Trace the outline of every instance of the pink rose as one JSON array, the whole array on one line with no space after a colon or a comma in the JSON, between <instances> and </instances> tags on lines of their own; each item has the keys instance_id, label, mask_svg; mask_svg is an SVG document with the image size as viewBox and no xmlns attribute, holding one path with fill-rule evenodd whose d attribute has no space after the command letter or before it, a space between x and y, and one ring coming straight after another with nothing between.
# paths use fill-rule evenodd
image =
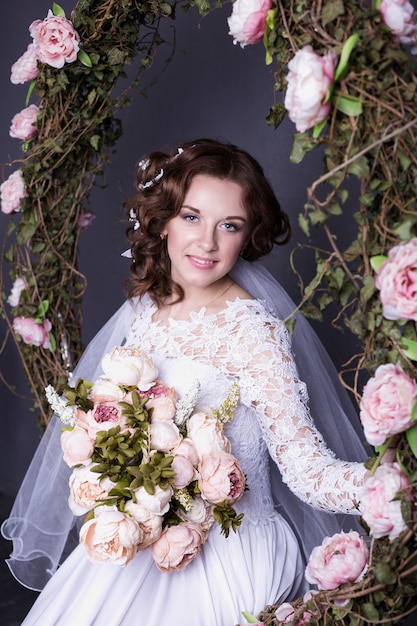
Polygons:
<instances>
[{"instance_id":1,"label":"pink rose","mask_svg":"<svg viewBox=\"0 0 417 626\"><path fill-rule=\"evenodd\" d=\"M343 532L336 534L331 537L325 537L321 545L313 549L305 571L305 578L309 583L316 584L320 590L334 589L349 582L357 582L362 578L367 569L369 552L367 544L355 530L347 533Z\"/></svg>"},{"instance_id":2,"label":"pink rose","mask_svg":"<svg viewBox=\"0 0 417 626\"><path fill-rule=\"evenodd\" d=\"M70 508L74 515L79 516L84 515L94 508L98 500L102 499L107 497L110 490L114 486L109 479L100 480L99 474L91 471L93 464L87 465L89 466L74 469L69 480L70 494L68 502Z\"/></svg>"},{"instance_id":3,"label":"pink rose","mask_svg":"<svg viewBox=\"0 0 417 626\"><path fill-rule=\"evenodd\" d=\"M333 83L336 60L336 54L331 50L323 58L314 52L312 46L308 45L298 51L288 65L289 72L287 78L288 83L284 103L291 121L295 123L297 131L303 132L326 119L330 109L330 102L323 103L330 87Z\"/></svg>"},{"instance_id":4,"label":"pink rose","mask_svg":"<svg viewBox=\"0 0 417 626\"><path fill-rule=\"evenodd\" d=\"M230 443L223 433L223 427L221 423L216 417L211 409L205 408L195 413L188 419L187 428L188 437L194 444L200 458L204 455L220 451L230 451Z\"/></svg>"},{"instance_id":5,"label":"pink rose","mask_svg":"<svg viewBox=\"0 0 417 626\"><path fill-rule=\"evenodd\" d=\"M85 466L90 464L92 455L94 450L94 441L83 428L75 427L74 429L62 431L61 440L61 447L63 451L63 459L71 468L77 465L81 465Z\"/></svg>"},{"instance_id":6,"label":"pink rose","mask_svg":"<svg viewBox=\"0 0 417 626\"><path fill-rule=\"evenodd\" d=\"M381 266L375 278L376 287L380 290L380 296L383 308L383 314L385 318L390 320L407 319L417 321L417 237L407 243L396 246L390 249L388 253L388 258Z\"/></svg>"},{"instance_id":7,"label":"pink rose","mask_svg":"<svg viewBox=\"0 0 417 626\"><path fill-rule=\"evenodd\" d=\"M146 508L150 512L157 515L164 515L169 509L173 491L171 487L163 490L158 484L155 488L154 494L149 494L143 486L134 491L136 502Z\"/></svg>"},{"instance_id":8,"label":"pink rose","mask_svg":"<svg viewBox=\"0 0 417 626\"><path fill-rule=\"evenodd\" d=\"M40 111L39 107L34 104L32 104L18 113L13 117L9 133L11 137L23 140L24 141L28 140L36 134L37 130L36 124Z\"/></svg>"},{"instance_id":9,"label":"pink rose","mask_svg":"<svg viewBox=\"0 0 417 626\"><path fill-rule=\"evenodd\" d=\"M398 39L402 44L412 44L417 42L417 26L416 15L413 5L407 0L382 0L379 8L381 13L382 19L384 23Z\"/></svg>"},{"instance_id":10,"label":"pink rose","mask_svg":"<svg viewBox=\"0 0 417 626\"><path fill-rule=\"evenodd\" d=\"M412 409L417 400L417 383L407 375L399 363L395 365L391 364L380 365L377 369L374 376L365 385L360 405L360 417L367 441L374 446L381 445L389 436L406 431L414 423L412 419Z\"/></svg>"},{"instance_id":11,"label":"pink rose","mask_svg":"<svg viewBox=\"0 0 417 626\"><path fill-rule=\"evenodd\" d=\"M152 359L139 349L124 347L115 347L112 351L104 356L101 363L103 371L110 380L116 385L135 386L144 391L149 390L156 380L158 373L157 369L153 363Z\"/></svg>"},{"instance_id":12,"label":"pink rose","mask_svg":"<svg viewBox=\"0 0 417 626\"><path fill-rule=\"evenodd\" d=\"M76 61L79 48L79 43L80 39L71 22L64 17L54 16L50 9L48 15L44 20L37 20L32 23L29 28L29 32L33 39L33 43L35 52L39 61L55 68L62 68L66 62L69 63Z\"/></svg>"},{"instance_id":13,"label":"pink rose","mask_svg":"<svg viewBox=\"0 0 417 626\"><path fill-rule=\"evenodd\" d=\"M243 494L245 487L245 477L237 460L233 455L226 452L221 451L216 453L204 455L198 467L199 476L198 480L198 484L202 497L211 503L216 504L226 501L232 504L238 500Z\"/></svg>"},{"instance_id":14,"label":"pink rose","mask_svg":"<svg viewBox=\"0 0 417 626\"><path fill-rule=\"evenodd\" d=\"M16 334L20 336L24 342L26 344L49 349L50 347L49 333L52 327L50 320L45 319L43 323L36 322L34 318L16 317L13 321L13 328Z\"/></svg>"},{"instance_id":15,"label":"pink rose","mask_svg":"<svg viewBox=\"0 0 417 626\"><path fill-rule=\"evenodd\" d=\"M26 279L21 277L17 277L14 282L12 287L11 292L7 300L8 304L13 307L15 307L19 305L21 293L28 289L28 284Z\"/></svg>"},{"instance_id":16,"label":"pink rose","mask_svg":"<svg viewBox=\"0 0 417 626\"><path fill-rule=\"evenodd\" d=\"M33 43L28 45L26 52L11 66L11 77L10 79L13 84L21 84L36 79L39 75L38 64L37 66L38 60L35 52Z\"/></svg>"},{"instance_id":17,"label":"pink rose","mask_svg":"<svg viewBox=\"0 0 417 626\"><path fill-rule=\"evenodd\" d=\"M238 41L243 49L247 44L254 44L262 39L266 28L267 13L272 7L272 0L236 0L233 3L232 14L228 19L229 33L233 38L233 43L237 45Z\"/></svg>"},{"instance_id":18,"label":"pink rose","mask_svg":"<svg viewBox=\"0 0 417 626\"><path fill-rule=\"evenodd\" d=\"M193 465L190 460L183 456L179 455L174 455L173 461L171 467L175 472L175 476L172 485L176 489L182 489L188 485L197 478L197 473Z\"/></svg>"},{"instance_id":19,"label":"pink rose","mask_svg":"<svg viewBox=\"0 0 417 626\"><path fill-rule=\"evenodd\" d=\"M128 500L125 505L124 509L126 513L129 513L133 519L137 522L142 532L142 538L140 544L138 545L138 549L142 550L146 548L159 538L162 531L163 516L151 512L145 507L138 503L133 502L132 500Z\"/></svg>"},{"instance_id":20,"label":"pink rose","mask_svg":"<svg viewBox=\"0 0 417 626\"><path fill-rule=\"evenodd\" d=\"M27 196L26 188L21 170L17 170L10 175L0 186L1 211L6 214L10 214L14 211L19 211L20 209L21 200Z\"/></svg>"},{"instance_id":21,"label":"pink rose","mask_svg":"<svg viewBox=\"0 0 417 626\"><path fill-rule=\"evenodd\" d=\"M409 485L407 476L403 473L399 464L395 462L393 463L383 463L376 469L375 474L367 479L361 489L360 498L360 509L363 517L370 529L370 534L376 538L380 538L386 536L392 541L398 537L407 527L401 512L401 500L393 500L397 494Z\"/></svg>"},{"instance_id":22,"label":"pink rose","mask_svg":"<svg viewBox=\"0 0 417 626\"><path fill-rule=\"evenodd\" d=\"M165 528L158 540L150 546L150 550L155 563L160 570L164 572L169 572L182 570L198 555L205 540L205 534L198 525L191 522L186 522L178 525Z\"/></svg>"},{"instance_id":23,"label":"pink rose","mask_svg":"<svg viewBox=\"0 0 417 626\"><path fill-rule=\"evenodd\" d=\"M137 551L137 544L141 543L142 535L140 527L131 517L117 510L116 506L111 506L99 505L94 510L95 517L86 522L81 528L80 533L80 540L84 545L86 549L87 558L95 564L99 564L110 560L118 565L124 566L134 557Z\"/></svg>"}]
</instances>

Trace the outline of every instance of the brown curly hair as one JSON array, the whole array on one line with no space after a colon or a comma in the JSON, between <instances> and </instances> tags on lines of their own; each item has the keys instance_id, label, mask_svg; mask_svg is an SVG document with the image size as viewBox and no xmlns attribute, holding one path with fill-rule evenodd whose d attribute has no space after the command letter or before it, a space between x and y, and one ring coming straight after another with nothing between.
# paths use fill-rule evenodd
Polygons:
<instances>
[{"instance_id":1,"label":"brown curly hair","mask_svg":"<svg viewBox=\"0 0 417 626\"><path fill-rule=\"evenodd\" d=\"M175 293L179 302L183 297L182 289L171 280L171 265L167 250L166 241L160 238L166 224L179 213L185 196L194 177L201 174L232 181L240 185L243 191L242 200L249 219L249 235L241 255L246 260L253 261L270 252L275 244L284 244L289 240L291 231L288 216L282 211L273 191L259 163L247 152L231 144L209 139L200 139L183 144L183 148L168 152L157 151L150 154L148 158L140 161L137 174L137 193L123 204L131 224L127 231L127 238L130 244L133 259L128 287L128 297L143 296L147 291L158 306L165 298Z\"/></svg>"}]
</instances>

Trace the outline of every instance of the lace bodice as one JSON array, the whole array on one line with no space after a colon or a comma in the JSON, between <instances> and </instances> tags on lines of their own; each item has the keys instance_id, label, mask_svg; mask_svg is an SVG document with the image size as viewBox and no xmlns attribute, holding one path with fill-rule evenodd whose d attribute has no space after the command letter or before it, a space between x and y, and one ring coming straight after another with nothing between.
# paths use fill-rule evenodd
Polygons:
<instances>
[{"instance_id":1,"label":"lace bodice","mask_svg":"<svg viewBox=\"0 0 417 626\"><path fill-rule=\"evenodd\" d=\"M249 519L257 521L273 514L274 509L270 491L268 452L278 466L284 481L299 498L318 509L337 513L356 512L358 490L364 479L365 469L361 463L351 463L340 460L328 449L309 414L307 388L299 379L292 354L288 333L283 323L267 311L261 302L254 300L238 300L227 303L225 310L211 315L203 308L186 320L169 320L168 324L151 321L156 309L147 295L138 305L126 341L126 345L137 346L152 354L162 379L183 395L191 386L194 379L198 379L201 384L200 403L216 408L226 396L233 380L237 382L241 392L239 405L232 422L227 425L227 434L232 444L232 451L239 460L247 477L249 488L240 503Z\"/></svg>"}]
</instances>

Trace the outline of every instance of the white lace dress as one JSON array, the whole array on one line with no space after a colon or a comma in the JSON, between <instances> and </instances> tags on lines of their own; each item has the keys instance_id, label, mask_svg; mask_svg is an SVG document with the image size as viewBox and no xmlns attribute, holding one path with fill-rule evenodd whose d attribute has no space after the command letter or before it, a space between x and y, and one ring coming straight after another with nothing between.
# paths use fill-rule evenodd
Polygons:
<instances>
[{"instance_id":1,"label":"white lace dress","mask_svg":"<svg viewBox=\"0 0 417 626\"><path fill-rule=\"evenodd\" d=\"M242 525L226 539L214 526L200 554L185 570L168 574L159 572L147 551L141 552L124 568L109 563L94 566L86 559L83 546L78 546L48 583L26 619L23 625L56 626L158 626L170 624L174 626L233 626L243 621L241 611L257 614L264 606L286 598L297 597L303 587L304 566L295 536L286 521L275 511L270 489L269 454L278 465L284 480L299 497L316 508L334 512L354 512L356 495L365 471L362 464L339 461L326 447L309 417L305 385L298 380L285 327L256 300L236 300L218 314L209 314L203 309L185 321L170 320L168 325L151 321L156 309L149 298L145 298L136 313L126 343L152 353L162 379L183 395L197 378L201 384L200 403L216 407L226 397L232 380L237 380L241 392L240 403L233 419L227 426L227 435L246 475L249 488L234 509L244 513Z\"/></svg>"}]
</instances>

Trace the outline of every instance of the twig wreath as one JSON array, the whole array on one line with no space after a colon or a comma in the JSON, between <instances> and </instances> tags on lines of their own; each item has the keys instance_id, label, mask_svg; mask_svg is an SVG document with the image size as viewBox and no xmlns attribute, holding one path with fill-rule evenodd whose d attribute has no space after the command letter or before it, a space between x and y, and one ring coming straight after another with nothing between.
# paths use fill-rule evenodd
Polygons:
<instances>
[{"instance_id":1,"label":"twig wreath","mask_svg":"<svg viewBox=\"0 0 417 626\"><path fill-rule=\"evenodd\" d=\"M363 489L361 505L365 539L356 533L342 533L326 540L312 552L305 576L319 588L298 601L266 608L258 618L244 613L250 623L281 624L399 624L416 609L417 555L416 485L417 477L417 196L417 118L415 113L417 80L413 46L417 46L417 20L409 0L385 0L346 2L339 0L235 0L229 21L230 35L242 46L264 42L267 63L274 71L276 92L284 94L283 102L273 103L267 121L277 127L288 113L296 128L290 160L298 164L308 152L320 147L324 151L323 174L309 187L307 202L298 222L308 236L319 226L327 234L329 250L316 249L316 276L306 287L301 283L303 313L320 320L331 303L339 306L335 325L342 323L361 340L362 349L345 368L353 375L350 387L358 402L366 439L377 451L367 463L371 474ZM69 19L56 3L47 17L29 26L33 42L12 68L12 83L30 83L26 107L13 118L10 134L22 141L22 159L12 164L16 169L1 185L1 210L11 215L3 256L14 284L10 294L2 294L1 309L20 354L44 426L49 421L49 406L42 393L47 384L61 389L82 352L81 332L84 279L77 266L79 233L91 222L87 196L122 131L115 113L128 102L130 89L139 83L153 61L162 40L159 27L162 21L174 18L177 7L197 7L203 15L219 4L205 0L148 0L79 0ZM341 250L331 228L331 217L343 216L351 178L358 179L360 190L355 214L356 236L347 248ZM114 88L126 65L139 55L139 73L126 92L114 97ZM359 390L359 374L365 372L369 381ZM38 104L28 104L36 96Z\"/></svg>"}]
</instances>

